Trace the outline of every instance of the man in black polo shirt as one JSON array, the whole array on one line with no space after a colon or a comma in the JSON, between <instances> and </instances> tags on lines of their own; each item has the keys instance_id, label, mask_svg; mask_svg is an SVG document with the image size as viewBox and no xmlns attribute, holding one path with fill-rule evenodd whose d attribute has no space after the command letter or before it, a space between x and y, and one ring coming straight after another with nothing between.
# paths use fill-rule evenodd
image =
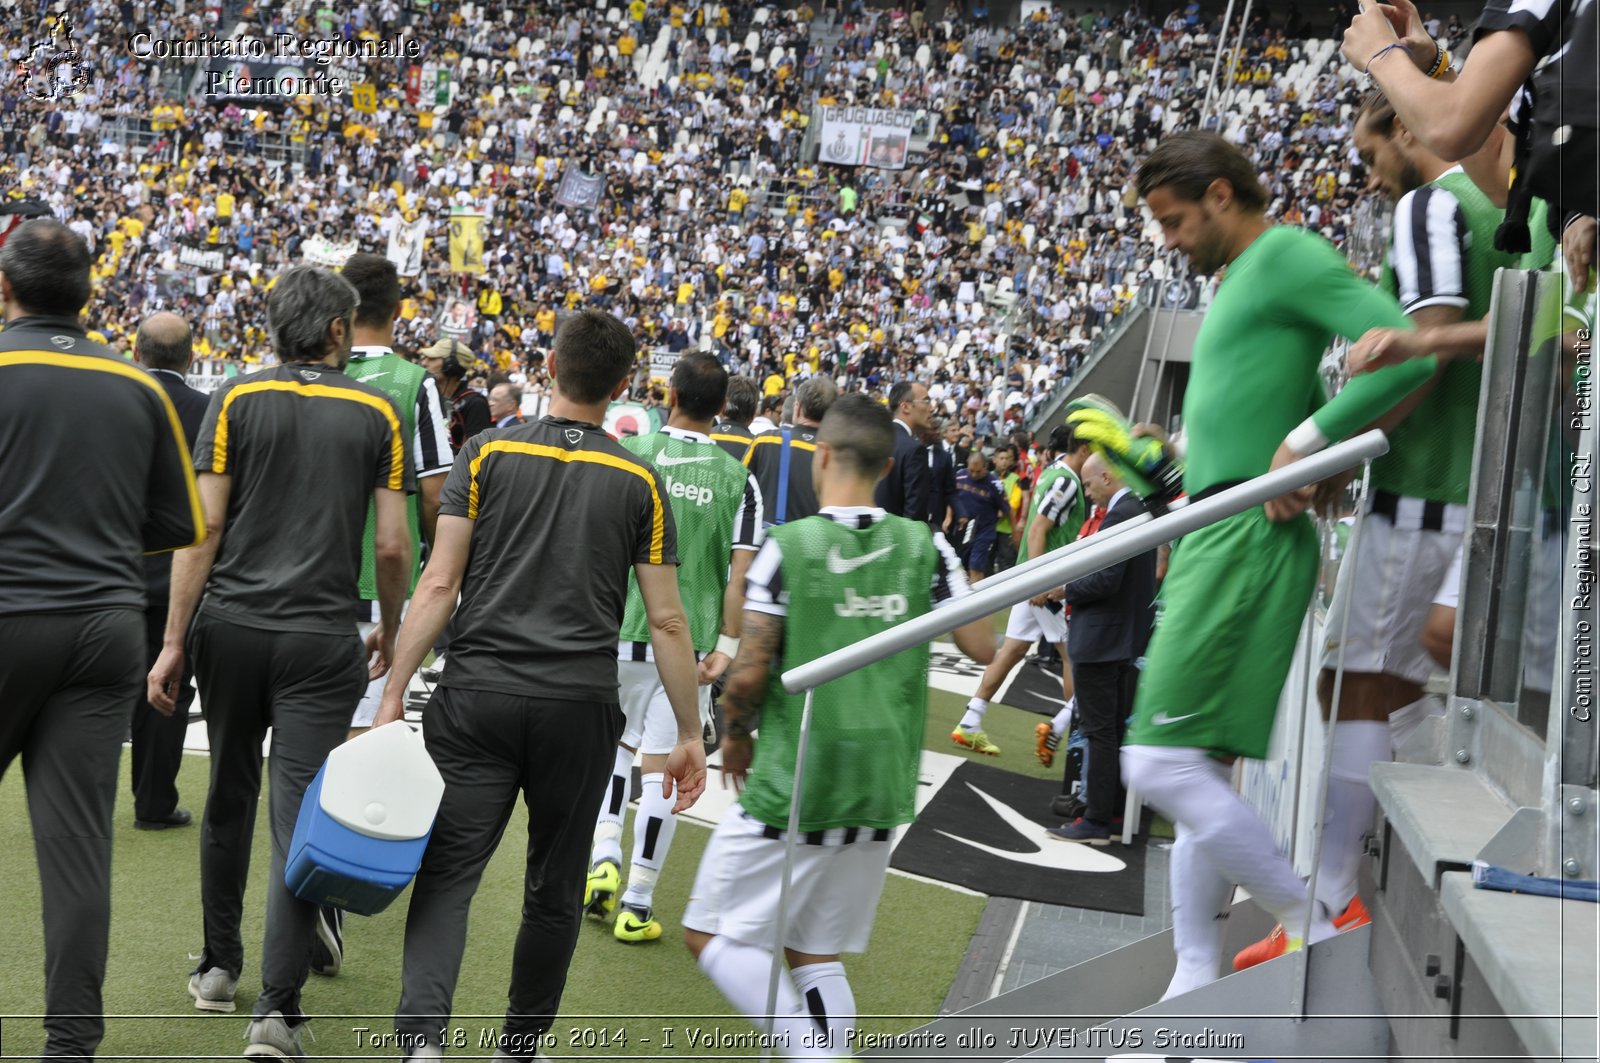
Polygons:
<instances>
[{"instance_id":1,"label":"man in black polo shirt","mask_svg":"<svg viewBox=\"0 0 1600 1063\"><path fill-rule=\"evenodd\" d=\"M818 427L823 416L838 396L837 386L828 377L814 377L798 385L794 398L794 422L757 435L751 443L744 460L756 479L767 505L767 520L774 525L787 523L818 513L820 508L812 478L812 463Z\"/></svg>"},{"instance_id":2,"label":"man in black polo shirt","mask_svg":"<svg viewBox=\"0 0 1600 1063\"><path fill-rule=\"evenodd\" d=\"M712 427L710 437L737 460L742 461L754 436L749 427L754 418L760 395L758 386L750 377L734 376L729 381L723 411Z\"/></svg>"},{"instance_id":3,"label":"man in black polo shirt","mask_svg":"<svg viewBox=\"0 0 1600 1063\"><path fill-rule=\"evenodd\" d=\"M470 902L520 793L529 807L530 828L525 893L499 1058L531 1058L557 1012L580 922L590 837L625 721L619 702L617 644L632 570L643 598L656 665L676 719L677 742L664 767L663 794L677 787L676 813L690 806L705 786L694 649L677 585L676 535L667 487L654 468L610 438L601 427L607 406L627 389L637 349L633 337L617 318L592 310L576 313L561 325L553 350L554 391L548 416L527 424L480 434L467 442L446 481L435 542L400 635L394 670L373 726L400 720L404 687L453 613L449 661L423 716L424 738L447 787L410 899L396 1028L411 1059L438 1059L463 954Z\"/></svg>"},{"instance_id":4,"label":"man in black polo shirt","mask_svg":"<svg viewBox=\"0 0 1600 1063\"><path fill-rule=\"evenodd\" d=\"M88 340L77 319L90 294L90 252L79 236L54 220L33 220L10 231L0 252L0 291L6 325L0 340L0 556L0 776L21 755L41 888L45 954L45 1057L91 1058L104 1035L101 996L108 950L113 813L121 750L144 663L145 576L140 554L192 545L204 528L180 418L158 383L105 347Z\"/></svg>"},{"instance_id":5,"label":"man in black polo shirt","mask_svg":"<svg viewBox=\"0 0 1600 1063\"><path fill-rule=\"evenodd\" d=\"M317 907L292 895L283 880L286 856L305 790L331 750L344 741L355 708L369 680L387 669L410 574L411 536L405 503L416 487L410 451L395 401L372 386L346 377L358 294L350 282L327 270L297 266L282 273L268 295L268 321L280 365L231 380L213 395L194 455L210 535L204 544L176 556L164 648L148 678L150 703L168 708L187 653L192 657L211 748L211 778L200 843L205 944L187 989L200 1010L231 1012L244 957L240 929L266 730L272 728L270 811L273 843L262 960L262 983L248 1035L247 1058L299 1058L300 991L307 977ZM363 648L349 605L356 599L368 502L376 512L375 555L380 625ZM368 650L379 658L369 671Z\"/></svg>"}]
</instances>

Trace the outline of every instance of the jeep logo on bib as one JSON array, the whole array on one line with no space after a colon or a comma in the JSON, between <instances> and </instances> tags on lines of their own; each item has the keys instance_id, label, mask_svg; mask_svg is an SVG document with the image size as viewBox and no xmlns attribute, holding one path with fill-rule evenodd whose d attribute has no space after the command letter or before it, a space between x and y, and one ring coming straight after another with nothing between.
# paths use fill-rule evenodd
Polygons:
<instances>
[{"instance_id":1,"label":"jeep logo on bib","mask_svg":"<svg viewBox=\"0 0 1600 1063\"><path fill-rule=\"evenodd\" d=\"M675 498L681 498L697 506L708 506L713 502L714 494L711 488L703 486L676 480L667 476L666 481L668 496Z\"/></svg>"},{"instance_id":2,"label":"jeep logo on bib","mask_svg":"<svg viewBox=\"0 0 1600 1063\"><path fill-rule=\"evenodd\" d=\"M846 587L844 602L835 605L835 613L841 617L864 617L881 619L892 622L908 613L909 603L905 595L893 594L878 596L860 596L852 588Z\"/></svg>"}]
</instances>

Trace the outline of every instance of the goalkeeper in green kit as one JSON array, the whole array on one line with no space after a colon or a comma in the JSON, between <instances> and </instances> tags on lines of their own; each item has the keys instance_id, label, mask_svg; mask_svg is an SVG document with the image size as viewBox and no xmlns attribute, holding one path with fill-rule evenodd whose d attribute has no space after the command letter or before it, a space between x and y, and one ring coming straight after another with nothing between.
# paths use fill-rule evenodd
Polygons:
<instances>
[{"instance_id":1,"label":"goalkeeper in green kit","mask_svg":"<svg viewBox=\"0 0 1600 1063\"><path fill-rule=\"evenodd\" d=\"M1311 910L1311 942L1336 933L1329 917L1275 846L1267 824L1230 786L1230 764L1238 757L1263 757L1318 568L1317 539L1307 514L1314 490L1309 487L1188 534L1175 549L1163 590L1164 610L1150 646L1122 753L1123 780L1177 826L1170 871L1177 970L1163 1000L1218 978L1230 895L1236 883L1288 929L1288 952L1302 947L1301 931ZM1317 364L1335 334L1355 340L1372 327L1410 327L1395 299L1360 280L1327 241L1297 229L1269 224L1264 214L1266 196L1247 157L1214 133L1187 132L1167 137L1137 171L1137 186L1171 247L1186 253L1197 275L1227 269L1197 337L1183 411L1187 444L1181 489L1198 500L1304 457L1370 424L1431 377L1438 365L1432 356L1356 378L1329 402L1324 396ZM1128 480L1168 502L1178 489L1174 463L1158 451L1151 461L1148 439L1130 440L1107 414L1088 408L1068 417L1075 429L1136 474Z\"/></svg>"},{"instance_id":2,"label":"goalkeeper in green kit","mask_svg":"<svg viewBox=\"0 0 1600 1063\"><path fill-rule=\"evenodd\" d=\"M768 986L804 697L784 691L781 673L956 600L968 593L963 567L953 548L924 522L892 516L874 504L874 487L891 465L897 430L887 410L860 394L837 399L821 421L813 467L821 513L771 529L748 572L740 646L723 697L727 731L721 747L723 777L743 791L708 841L683 919L687 946L707 975L738 1010L765 1027ZM892 830L913 819L927 703L928 645L924 643L835 679L815 691L784 944L789 971L782 976L770 1031L774 1048L784 1058L837 1058L850 1055L856 1004L839 955L864 951L888 868ZM986 664L994 653L993 634L984 618L954 630L954 641L972 660Z\"/></svg>"}]
</instances>

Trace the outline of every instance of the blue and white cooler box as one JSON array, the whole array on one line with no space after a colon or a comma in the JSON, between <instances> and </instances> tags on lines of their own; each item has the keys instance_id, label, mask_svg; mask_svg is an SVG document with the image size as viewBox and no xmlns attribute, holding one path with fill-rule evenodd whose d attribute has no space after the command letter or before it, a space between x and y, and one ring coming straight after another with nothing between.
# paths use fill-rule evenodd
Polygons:
<instances>
[{"instance_id":1,"label":"blue and white cooler box","mask_svg":"<svg viewBox=\"0 0 1600 1063\"><path fill-rule=\"evenodd\" d=\"M306 791L291 844L285 871L286 884L298 898L365 916L382 911L405 889L418 870L444 790L444 781L425 749L421 737L402 722L373 729L335 748Z\"/></svg>"}]
</instances>

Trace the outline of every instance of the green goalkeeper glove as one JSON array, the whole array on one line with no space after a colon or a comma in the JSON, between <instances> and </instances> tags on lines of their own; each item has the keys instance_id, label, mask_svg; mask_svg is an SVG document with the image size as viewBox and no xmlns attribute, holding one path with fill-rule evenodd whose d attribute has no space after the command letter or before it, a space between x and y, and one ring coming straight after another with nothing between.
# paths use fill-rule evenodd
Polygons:
<instances>
[{"instance_id":1,"label":"green goalkeeper glove","mask_svg":"<svg viewBox=\"0 0 1600 1063\"><path fill-rule=\"evenodd\" d=\"M1068 415L1067 422L1079 438L1087 442L1110 464L1127 486L1145 501L1150 512L1159 516L1182 494L1183 469L1159 440L1149 437L1134 437L1129 426L1122 418L1097 407L1084 407Z\"/></svg>"}]
</instances>

